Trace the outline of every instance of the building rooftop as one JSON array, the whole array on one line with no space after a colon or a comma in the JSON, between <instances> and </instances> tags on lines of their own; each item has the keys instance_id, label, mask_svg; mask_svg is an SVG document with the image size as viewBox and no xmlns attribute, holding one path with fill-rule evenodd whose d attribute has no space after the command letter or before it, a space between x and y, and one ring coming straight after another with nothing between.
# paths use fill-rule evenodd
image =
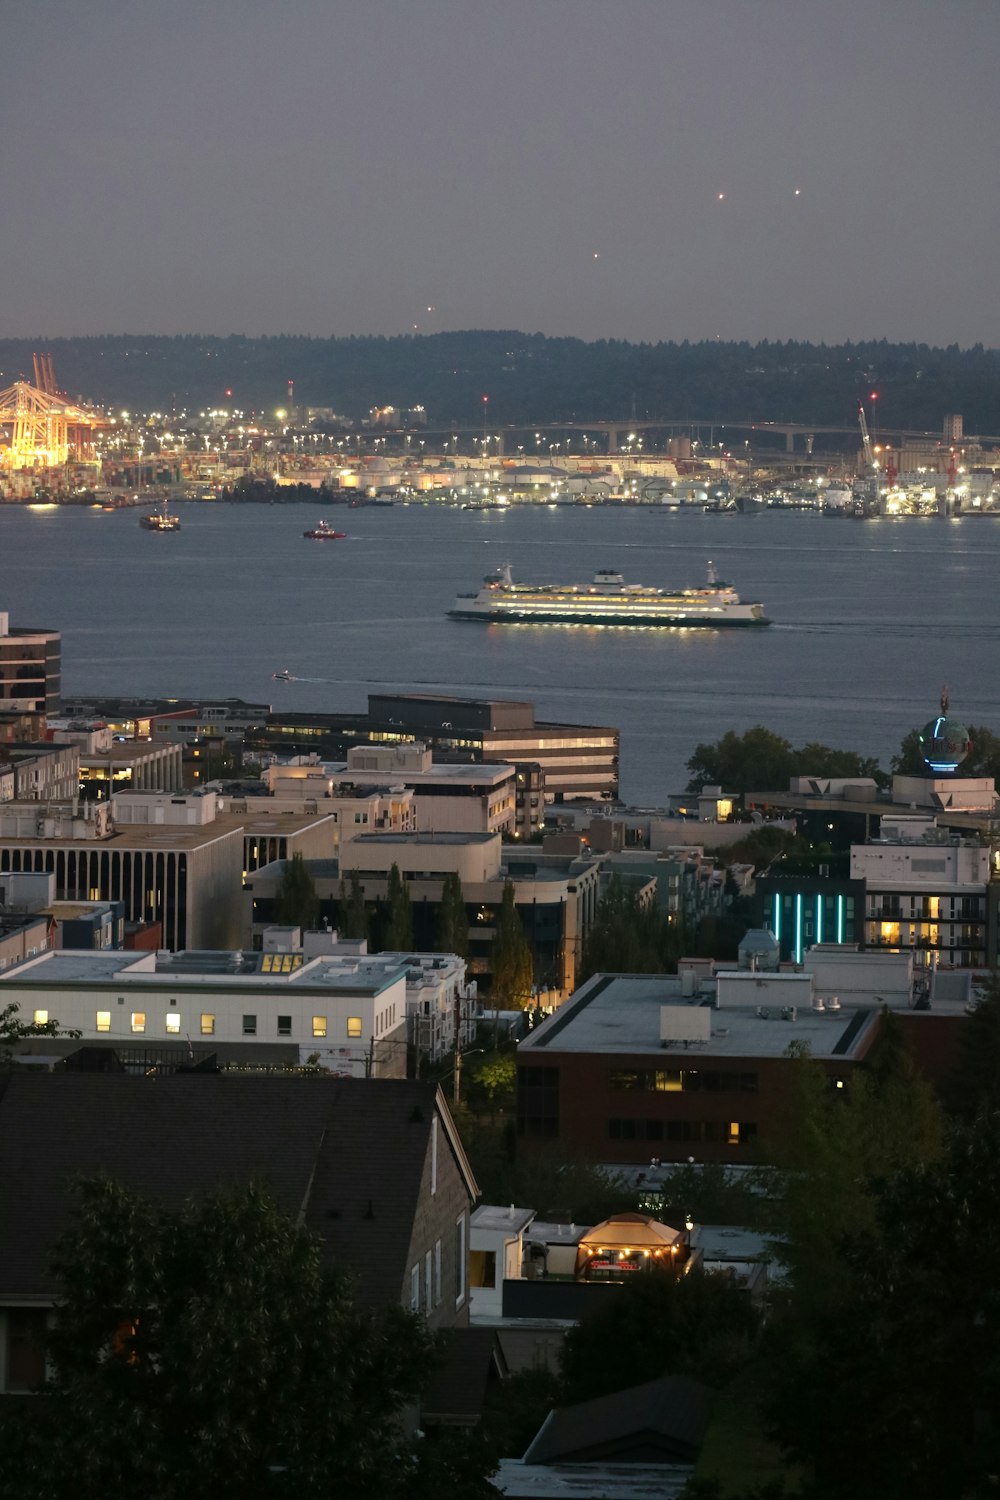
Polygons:
<instances>
[{"instance_id":1,"label":"building rooftop","mask_svg":"<svg viewBox=\"0 0 1000 1500\"><path fill-rule=\"evenodd\" d=\"M515 1235L523 1231L535 1218L535 1210L511 1206L481 1204L470 1217L470 1229L506 1233Z\"/></svg>"},{"instance_id":2,"label":"building rooftop","mask_svg":"<svg viewBox=\"0 0 1000 1500\"><path fill-rule=\"evenodd\" d=\"M772 1012L765 1018L749 1005L715 1008L714 998L682 996L681 981L672 975L597 975L521 1042L518 1051L647 1054L674 1065L706 1056L781 1057L793 1041L806 1042L815 1057L853 1056L861 1035L877 1022L878 1005L819 1013L799 1007L794 1021ZM712 1014L709 1041L676 1041L664 1046L660 1037L661 1008L665 1006L709 1007Z\"/></svg>"},{"instance_id":3,"label":"building rooftop","mask_svg":"<svg viewBox=\"0 0 1000 1500\"><path fill-rule=\"evenodd\" d=\"M352 841L355 844L369 843L400 844L408 846L431 845L449 845L458 846L474 844L490 844L501 836L495 832L444 831L440 832L373 832L362 834Z\"/></svg>"},{"instance_id":4,"label":"building rooftop","mask_svg":"<svg viewBox=\"0 0 1000 1500\"><path fill-rule=\"evenodd\" d=\"M105 986L112 981L121 985L153 987L172 979L175 988L215 986L237 987L243 992L287 992L290 988L377 995L406 972L404 963L395 956L369 955L357 956L325 955L306 961L301 953L273 953L213 951L195 951L147 953L61 949L49 951L0 976L0 981L49 988L68 986Z\"/></svg>"}]
</instances>

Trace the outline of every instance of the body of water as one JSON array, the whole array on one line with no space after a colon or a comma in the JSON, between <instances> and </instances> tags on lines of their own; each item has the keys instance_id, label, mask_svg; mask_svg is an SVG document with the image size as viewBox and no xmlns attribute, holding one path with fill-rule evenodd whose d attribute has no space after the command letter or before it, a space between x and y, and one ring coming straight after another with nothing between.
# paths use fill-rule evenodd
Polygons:
<instances>
[{"instance_id":1,"label":"body of water","mask_svg":"<svg viewBox=\"0 0 1000 1500\"><path fill-rule=\"evenodd\" d=\"M622 794L629 801L651 806L685 785L687 760L696 744L761 722L798 745L812 739L888 759L907 732L930 718L947 682L956 716L1000 731L1000 599L1000 520L977 517L858 521L775 511L744 517L681 511L568 507L475 512L414 506L331 511L346 540L318 543L302 539L322 507L186 504L179 533L157 534L140 529L137 511L0 508L0 604L14 624L61 630L65 693L237 696L298 711L358 711L370 690L414 690L530 699L541 717L620 727ZM519 580L586 581L601 566L618 569L628 581L674 587L702 582L708 558L745 599L760 599L774 623L769 629L719 632L485 625L445 617L456 593L475 591L482 576L507 561ZM280 685L270 675L283 667L304 680Z\"/></svg>"}]
</instances>

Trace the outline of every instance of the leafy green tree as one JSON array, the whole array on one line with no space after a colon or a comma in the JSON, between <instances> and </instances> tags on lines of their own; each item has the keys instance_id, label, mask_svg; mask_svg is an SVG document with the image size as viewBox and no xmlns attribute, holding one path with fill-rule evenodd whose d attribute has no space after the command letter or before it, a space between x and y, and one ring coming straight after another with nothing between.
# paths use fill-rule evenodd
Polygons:
<instances>
[{"instance_id":1,"label":"leafy green tree","mask_svg":"<svg viewBox=\"0 0 1000 1500\"><path fill-rule=\"evenodd\" d=\"M112 1181L92 1178L78 1185L76 1214L53 1259L61 1281L49 1346L50 1378L28 1409L0 1413L0 1496L5 1500L97 1500L102 1495L155 1496L157 1500L217 1500L218 1496L384 1497L417 1500L442 1492L487 1496L482 1455L476 1447L413 1438L402 1420L433 1360L434 1340L420 1319L396 1305L375 1316L353 1307L345 1277L325 1264L319 1239L281 1213L260 1188L232 1189L173 1210L154 1206Z\"/></svg>"},{"instance_id":2,"label":"leafy green tree","mask_svg":"<svg viewBox=\"0 0 1000 1500\"><path fill-rule=\"evenodd\" d=\"M593 922L585 938L578 977L579 982L599 972L640 973L675 972L684 941L682 926L654 903L644 906L639 903L637 885L623 880L619 872L613 872L600 898Z\"/></svg>"},{"instance_id":3,"label":"leafy green tree","mask_svg":"<svg viewBox=\"0 0 1000 1500\"><path fill-rule=\"evenodd\" d=\"M847 1294L846 1269L839 1247L846 1237L871 1243L877 1219L877 1185L899 1171L937 1160L944 1147L944 1116L930 1086L917 1071L906 1045L898 1018L883 1009L879 1034L863 1068L856 1069L840 1088L804 1046L795 1048L790 1058L789 1083L771 1156L779 1171L771 1184L776 1193L781 1259L788 1267L795 1306L802 1317L814 1306L834 1306Z\"/></svg>"},{"instance_id":4,"label":"leafy green tree","mask_svg":"<svg viewBox=\"0 0 1000 1500\"><path fill-rule=\"evenodd\" d=\"M360 939L368 937L368 916L363 888L357 872L352 872L349 885L345 884L344 876L341 876L338 918L339 936L349 939Z\"/></svg>"},{"instance_id":5,"label":"leafy green tree","mask_svg":"<svg viewBox=\"0 0 1000 1500\"><path fill-rule=\"evenodd\" d=\"M685 1375L714 1385L722 1383L751 1356L757 1329L757 1314L749 1298L726 1278L696 1273L680 1277L667 1271L638 1274L567 1333L560 1361L565 1398L570 1404L617 1391L670 1373Z\"/></svg>"},{"instance_id":6,"label":"leafy green tree","mask_svg":"<svg viewBox=\"0 0 1000 1500\"><path fill-rule=\"evenodd\" d=\"M20 1008L15 1002L0 1008L0 1067L7 1066L10 1062L17 1044L22 1041L44 1036L54 1036L80 1037L80 1031L60 1027L58 1020L54 1019L44 1022L24 1022L20 1020Z\"/></svg>"},{"instance_id":7,"label":"leafy green tree","mask_svg":"<svg viewBox=\"0 0 1000 1500\"><path fill-rule=\"evenodd\" d=\"M534 978L532 953L516 908L513 883L508 880L504 883L501 905L497 914L495 934L491 948L491 964L492 976L491 999L494 1007L500 1009L527 1008L530 1004Z\"/></svg>"},{"instance_id":8,"label":"leafy green tree","mask_svg":"<svg viewBox=\"0 0 1000 1500\"><path fill-rule=\"evenodd\" d=\"M835 749L813 742L796 750L787 739L758 724L741 735L730 729L715 743L699 744L687 764L691 775L687 790L697 792L705 785L721 785L724 790L741 794L750 791L785 791L792 777L800 774L834 778L873 778L881 782L885 779L875 759L862 756L852 751Z\"/></svg>"},{"instance_id":9,"label":"leafy green tree","mask_svg":"<svg viewBox=\"0 0 1000 1500\"><path fill-rule=\"evenodd\" d=\"M786 790L790 776L795 774L795 755L790 742L763 726L755 726L741 735L730 729L714 744L698 744L687 764L691 775L687 790L699 792L704 785L721 785L724 790L741 793L750 790Z\"/></svg>"},{"instance_id":10,"label":"leafy green tree","mask_svg":"<svg viewBox=\"0 0 1000 1500\"><path fill-rule=\"evenodd\" d=\"M486 1097L491 1118L494 1117L498 1100L508 1104L512 1102L516 1075L516 1061L513 1052L491 1051L479 1059L472 1073L471 1081L474 1092Z\"/></svg>"},{"instance_id":11,"label":"leafy green tree","mask_svg":"<svg viewBox=\"0 0 1000 1500\"><path fill-rule=\"evenodd\" d=\"M301 853L296 852L284 862L276 900L276 916L279 923L290 926L297 926L304 930L314 929L318 923L320 903L314 880L306 862Z\"/></svg>"},{"instance_id":12,"label":"leafy green tree","mask_svg":"<svg viewBox=\"0 0 1000 1500\"><path fill-rule=\"evenodd\" d=\"M979 991L974 1010L959 1023L955 1061L946 1091L952 1113L968 1119L983 1109L1000 1109L1000 975L995 970Z\"/></svg>"},{"instance_id":13,"label":"leafy green tree","mask_svg":"<svg viewBox=\"0 0 1000 1500\"><path fill-rule=\"evenodd\" d=\"M386 897L382 946L391 951L402 951L412 947L414 938L412 905L408 885L401 874L397 864L393 863L388 876Z\"/></svg>"},{"instance_id":14,"label":"leafy green tree","mask_svg":"<svg viewBox=\"0 0 1000 1500\"><path fill-rule=\"evenodd\" d=\"M770 1418L789 1455L814 1477L817 1500L982 1500L995 1494L1000 1464L1000 1301L996 1294L996 1267L1000 1260L1000 1115L995 1110L956 1130L945 1155L935 1163L912 1166L877 1184L875 1226L870 1236L845 1235L838 1248L846 1268L847 1298L819 1307L770 1362L777 1382Z\"/></svg>"},{"instance_id":15,"label":"leafy green tree","mask_svg":"<svg viewBox=\"0 0 1000 1500\"><path fill-rule=\"evenodd\" d=\"M460 876L455 872L449 872L444 878L438 915L438 931L437 952L452 953L464 958L468 953L468 916Z\"/></svg>"}]
</instances>

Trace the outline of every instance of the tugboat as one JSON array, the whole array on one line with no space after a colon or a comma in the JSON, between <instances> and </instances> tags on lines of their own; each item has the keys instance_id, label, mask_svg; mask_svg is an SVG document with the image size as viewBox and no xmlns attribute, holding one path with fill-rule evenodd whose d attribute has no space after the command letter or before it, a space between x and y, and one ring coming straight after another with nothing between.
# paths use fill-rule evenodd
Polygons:
<instances>
[{"instance_id":1,"label":"tugboat","mask_svg":"<svg viewBox=\"0 0 1000 1500\"><path fill-rule=\"evenodd\" d=\"M164 500L159 509L141 517L139 523L141 528L159 532L176 531L181 530L181 522L177 515L169 513L166 508L166 501Z\"/></svg>"},{"instance_id":2,"label":"tugboat","mask_svg":"<svg viewBox=\"0 0 1000 1500\"><path fill-rule=\"evenodd\" d=\"M314 528L304 531L303 536L307 539L321 540L334 539L342 539L347 535L337 530L327 520L320 520Z\"/></svg>"}]
</instances>

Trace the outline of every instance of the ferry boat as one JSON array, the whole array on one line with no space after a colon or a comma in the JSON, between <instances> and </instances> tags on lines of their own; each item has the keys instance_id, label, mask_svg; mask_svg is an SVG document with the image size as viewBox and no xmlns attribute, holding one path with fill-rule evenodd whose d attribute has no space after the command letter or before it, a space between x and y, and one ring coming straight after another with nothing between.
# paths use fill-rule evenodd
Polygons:
<instances>
[{"instance_id":1,"label":"ferry boat","mask_svg":"<svg viewBox=\"0 0 1000 1500\"><path fill-rule=\"evenodd\" d=\"M452 618L495 622L689 628L761 627L770 624L760 602L743 602L732 586L718 579L713 564L709 561L706 585L674 591L643 585L627 584L621 574L612 570L598 570L590 584L555 584L541 585L514 583L509 564L488 576L477 594L460 595L448 615Z\"/></svg>"},{"instance_id":2,"label":"ferry boat","mask_svg":"<svg viewBox=\"0 0 1000 1500\"><path fill-rule=\"evenodd\" d=\"M308 539L342 539L347 535L337 530L326 520L319 520L315 527L304 532L303 536Z\"/></svg>"}]
</instances>

